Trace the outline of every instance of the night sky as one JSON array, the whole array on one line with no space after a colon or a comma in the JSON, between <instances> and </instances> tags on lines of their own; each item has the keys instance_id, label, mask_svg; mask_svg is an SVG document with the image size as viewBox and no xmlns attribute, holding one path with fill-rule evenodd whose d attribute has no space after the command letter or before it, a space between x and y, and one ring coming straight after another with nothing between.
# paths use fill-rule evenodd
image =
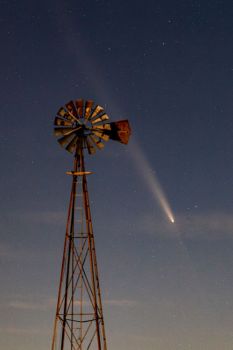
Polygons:
<instances>
[{"instance_id":1,"label":"night sky","mask_svg":"<svg viewBox=\"0 0 233 350\"><path fill-rule=\"evenodd\" d=\"M13 1L2 0L0 13L1 61L1 121L0 152L1 156L0 251L0 348L5 350L42 350L50 348L55 310L71 178L64 173L72 168L72 156L61 148L53 136L53 120L58 108L71 99L92 99L105 108L111 120L129 119L133 134L128 146L109 140L104 150L86 158L86 169L94 172L88 180L106 327L108 349L113 350L233 350L233 121L232 115L233 103L233 2L226 0L185 0L131 1L83 0ZM175 224L170 222L153 195L146 174L158 178L175 216ZM139 149L148 167L144 167L138 154Z\"/></svg>"}]
</instances>

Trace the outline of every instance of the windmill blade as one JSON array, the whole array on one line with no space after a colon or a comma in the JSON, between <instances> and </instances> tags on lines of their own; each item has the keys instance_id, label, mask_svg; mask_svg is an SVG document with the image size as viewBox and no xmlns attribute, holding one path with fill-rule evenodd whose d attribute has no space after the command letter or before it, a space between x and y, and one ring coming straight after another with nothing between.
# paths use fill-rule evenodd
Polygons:
<instances>
[{"instance_id":1,"label":"windmill blade","mask_svg":"<svg viewBox=\"0 0 233 350\"><path fill-rule=\"evenodd\" d=\"M99 138L94 135L89 135L89 136L94 144L95 144L97 148L101 150L102 149L104 148L104 145Z\"/></svg>"},{"instance_id":2,"label":"windmill blade","mask_svg":"<svg viewBox=\"0 0 233 350\"><path fill-rule=\"evenodd\" d=\"M78 133L76 132L83 127L80 126L76 128L54 128L54 135L56 136L65 135L69 135L74 133Z\"/></svg>"},{"instance_id":3,"label":"windmill blade","mask_svg":"<svg viewBox=\"0 0 233 350\"><path fill-rule=\"evenodd\" d=\"M77 113L80 118L84 117L83 116L83 107L84 103L83 99L79 99L74 103L76 103Z\"/></svg>"},{"instance_id":4,"label":"windmill blade","mask_svg":"<svg viewBox=\"0 0 233 350\"><path fill-rule=\"evenodd\" d=\"M69 142L75 137L77 137L76 135L74 136L73 134L69 134L62 137L63 138L58 139L59 144L64 147L65 147L65 145Z\"/></svg>"},{"instance_id":5,"label":"windmill blade","mask_svg":"<svg viewBox=\"0 0 233 350\"><path fill-rule=\"evenodd\" d=\"M79 138L78 136L75 136L69 143L66 147L65 149L71 153L73 153L77 145L77 140L78 142Z\"/></svg>"},{"instance_id":6,"label":"windmill blade","mask_svg":"<svg viewBox=\"0 0 233 350\"><path fill-rule=\"evenodd\" d=\"M92 125L97 123L102 122L109 119L108 115L106 113L96 119L95 120L91 120Z\"/></svg>"},{"instance_id":7,"label":"windmill blade","mask_svg":"<svg viewBox=\"0 0 233 350\"><path fill-rule=\"evenodd\" d=\"M94 118L100 113L104 111L103 107L102 107L98 105L97 105L94 110L90 117L87 119L91 119L90 120Z\"/></svg>"},{"instance_id":8,"label":"windmill blade","mask_svg":"<svg viewBox=\"0 0 233 350\"><path fill-rule=\"evenodd\" d=\"M89 154L95 154L96 152L96 150L91 141L90 137L88 136L86 139L86 144L88 151Z\"/></svg>"},{"instance_id":9,"label":"windmill blade","mask_svg":"<svg viewBox=\"0 0 233 350\"><path fill-rule=\"evenodd\" d=\"M76 117L78 116L74 102L72 100L70 101L65 105L67 109L70 113L72 115L75 117Z\"/></svg>"},{"instance_id":10,"label":"windmill blade","mask_svg":"<svg viewBox=\"0 0 233 350\"><path fill-rule=\"evenodd\" d=\"M72 126L73 122L69 120L65 120L61 118L57 117L55 117L54 124L56 126Z\"/></svg>"},{"instance_id":11,"label":"windmill blade","mask_svg":"<svg viewBox=\"0 0 233 350\"><path fill-rule=\"evenodd\" d=\"M62 107L61 107L57 113L57 115L65 119L74 121L76 120L73 115L72 115L68 112Z\"/></svg>"},{"instance_id":12,"label":"windmill blade","mask_svg":"<svg viewBox=\"0 0 233 350\"><path fill-rule=\"evenodd\" d=\"M111 124L109 123L105 123L107 124L99 125L94 125L92 129L93 130L111 130Z\"/></svg>"},{"instance_id":13,"label":"windmill blade","mask_svg":"<svg viewBox=\"0 0 233 350\"><path fill-rule=\"evenodd\" d=\"M92 107L94 103L92 100L87 100L85 104L85 119L88 119L90 116L91 115Z\"/></svg>"},{"instance_id":14,"label":"windmill blade","mask_svg":"<svg viewBox=\"0 0 233 350\"><path fill-rule=\"evenodd\" d=\"M54 135L56 136L60 136L67 135L73 132L74 130L74 128L64 127L60 127L62 128L54 128Z\"/></svg>"},{"instance_id":15,"label":"windmill blade","mask_svg":"<svg viewBox=\"0 0 233 350\"><path fill-rule=\"evenodd\" d=\"M105 134L101 131L97 131L93 130L92 133L93 134L102 139L105 141L108 141L110 137L109 135Z\"/></svg>"}]
</instances>

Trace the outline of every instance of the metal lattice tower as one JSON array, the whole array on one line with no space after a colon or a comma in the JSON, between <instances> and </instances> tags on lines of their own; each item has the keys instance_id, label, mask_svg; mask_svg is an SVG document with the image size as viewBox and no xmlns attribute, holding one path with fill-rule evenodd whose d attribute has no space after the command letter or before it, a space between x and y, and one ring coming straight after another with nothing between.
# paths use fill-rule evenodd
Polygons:
<instances>
[{"instance_id":1,"label":"metal lattice tower","mask_svg":"<svg viewBox=\"0 0 233 350\"><path fill-rule=\"evenodd\" d=\"M108 123L109 118L101 106L94 107L93 101L76 100L68 103L58 111L54 123L55 127L54 134L59 137L58 142L67 150L74 155L73 170L66 173L72 176L72 185L68 213L61 271L52 344L52 350L107 350L104 321L96 255L87 184L87 175L92 173L85 170L84 157L85 148L90 155L95 153L96 149L102 149L104 145L103 141L114 140L127 144L131 132L128 120Z\"/></svg>"}]
</instances>

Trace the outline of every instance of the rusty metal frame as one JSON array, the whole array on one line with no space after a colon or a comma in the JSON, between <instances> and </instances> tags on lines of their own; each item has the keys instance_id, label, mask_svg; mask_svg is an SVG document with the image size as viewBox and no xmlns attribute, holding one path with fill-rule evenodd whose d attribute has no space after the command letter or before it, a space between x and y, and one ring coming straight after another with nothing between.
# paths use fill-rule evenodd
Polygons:
<instances>
[{"instance_id":1,"label":"rusty metal frame","mask_svg":"<svg viewBox=\"0 0 233 350\"><path fill-rule=\"evenodd\" d=\"M51 350L65 350L69 349L74 350L107 350L101 295L93 230L90 207L86 175L92 173L85 171L83 148L78 145L74 160L74 164L73 171L66 173L72 176L72 185L68 212L61 270L56 311ZM76 207L77 193L78 188L80 191L78 207ZM76 218L78 209L81 218L77 224ZM88 298L88 308L85 303L84 296ZM61 339L58 345L58 335ZM79 232L76 231L79 226Z\"/></svg>"}]
</instances>

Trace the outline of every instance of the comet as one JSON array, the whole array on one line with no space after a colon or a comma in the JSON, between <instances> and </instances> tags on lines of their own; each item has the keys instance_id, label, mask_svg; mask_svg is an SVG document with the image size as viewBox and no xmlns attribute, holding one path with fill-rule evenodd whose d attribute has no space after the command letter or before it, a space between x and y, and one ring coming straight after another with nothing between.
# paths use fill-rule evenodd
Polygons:
<instances>
[{"instance_id":1,"label":"comet","mask_svg":"<svg viewBox=\"0 0 233 350\"><path fill-rule=\"evenodd\" d=\"M144 179L147 185L150 192L151 192L168 219L170 223L175 224L175 218L170 206L167 198L162 188L156 175L152 170L150 165L143 152L138 144L135 140L131 139L130 143L131 155L134 160L139 172ZM108 96L107 98L109 102L112 106L115 106L114 110L116 115L119 115L123 112L118 110L117 106L113 103L114 101L109 94L109 89L105 85L101 74L98 74L98 68L92 60L91 62L90 56L82 43L79 38L78 46L82 48L79 51L79 61L85 69L89 71L89 74L92 79L92 85L94 90L99 97L102 98L102 96ZM75 42L71 41L70 36L67 39L69 46L73 48L75 45L77 48L77 39Z\"/></svg>"},{"instance_id":2,"label":"comet","mask_svg":"<svg viewBox=\"0 0 233 350\"><path fill-rule=\"evenodd\" d=\"M133 158L137 167L137 168L148 187L148 188L153 195L155 199L166 216L170 222L174 224L175 222L175 218L168 200L156 175L155 172L153 172L149 163L141 149L141 148L135 140L131 140L131 155Z\"/></svg>"}]
</instances>

